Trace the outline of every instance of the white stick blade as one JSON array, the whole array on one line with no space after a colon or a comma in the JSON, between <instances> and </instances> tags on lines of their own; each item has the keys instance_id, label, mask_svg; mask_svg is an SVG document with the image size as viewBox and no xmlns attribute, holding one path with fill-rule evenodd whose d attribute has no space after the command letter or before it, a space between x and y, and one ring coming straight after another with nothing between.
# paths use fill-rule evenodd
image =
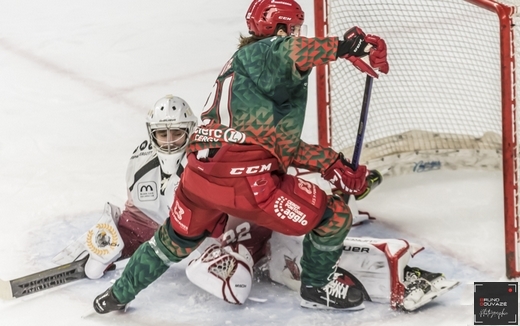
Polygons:
<instances>
[{"instance_id":1,"label":"white stick blade","mask_svg":"<svg viewBox=\"0 0 520 326\"><path fill-rule=\"evenodd\" d=\"M5 281L0 279L0 299L7 300L12 299L13 297L11 285L9 281Z\"/></svg>"}]
</instances>

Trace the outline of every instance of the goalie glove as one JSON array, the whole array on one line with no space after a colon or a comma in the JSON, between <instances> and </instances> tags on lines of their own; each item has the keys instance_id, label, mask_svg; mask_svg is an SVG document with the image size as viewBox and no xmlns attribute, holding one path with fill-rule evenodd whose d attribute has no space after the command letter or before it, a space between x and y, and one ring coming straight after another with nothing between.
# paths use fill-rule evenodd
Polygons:
<instances>
[{"instance_id":1,"label":"goalie glove","mask_svg":"<svg viewBox=\"0 0 520 326\"><path fill-rule=\"evenodd\" d=\"M107 202L104 208L103 214L96 224L61 251L52 260L55 264L60 265L68 264L81 259L89 255L85 268L85 274L90 279L97 279L103 276L106 271L111 270L115 268L114 262L120 258L124 246L124 242L119 232L117 227L121 212L119 207Z\"/></svg>"},{"instance_id":2,"label":"goalie glove","mask_svg":"<svg viewBox=\"0 0 520 326\"><path fill-rule=\"evenodd\" d=\"M103 214L97 224L87 231L86 238L85 248L90 255L85 266L85 274L90 279L98 279L103 276L106 270L121 256L124 245L122 238L117 228L117 224L121 213L119 207L106 202Z\"/></svg>"},{"instance_id":3,"label":"goalie glove","mask_svg":"<svg viewBox=\"0 0 520 326\"><path fill-rule=\"evenodd\" d=\"M367 35L358 27L353 27L344 34L344 41L339 41L337 53L339 57L349 60L359 70L375 78L378 78L378 74L376 73L375 69L382 73L387 74L389 70L389 65L387 61L387 50L385 41L376 35Z\"/></svg>"},{"instance_id":4,"label":"goalie glove","mask_svg":"<svg viewBox=\"0 0 520 326\"><path fill-rule=\"evenodd\" d=\"M360 195L364 193L367 187L366 179L369 171L367 169L365 165L359 165L357 169L355 170L350 162L344 158L343 154L340 153L337 160L328 168L325 171L322 175L324 179L328 181L345 194Z\"/></svg>"}]
</instances>

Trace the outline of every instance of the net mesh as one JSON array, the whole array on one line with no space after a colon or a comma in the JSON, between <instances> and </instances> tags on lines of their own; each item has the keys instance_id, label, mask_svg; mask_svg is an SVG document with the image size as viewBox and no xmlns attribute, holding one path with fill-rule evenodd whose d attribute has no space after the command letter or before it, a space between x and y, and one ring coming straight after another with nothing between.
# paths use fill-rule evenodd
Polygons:
<instances>
[{"instance_id":1,"label":"net mesh","mask_svg":"<svg viewBox=\"0 0 520 326\"><path fill-rule=\"evenodd\" d=\"M452 162L452 166L468 165L489 168L500 168L502 122L501 111L501 84L499 22L496 14L462 0L384 0L378 1L328 0L328 34L341 36L348 27L358 25L368 34L374 33L387 41L390 73L374 81L362 153L361 162L375 168L396 163L388 157L413 162L402 169L409 170L415 168L415 163L422 158L426 160L434 154L439 157L456 157L457 162ZM330 65L331 142L333 148L343 152L348 158L352 155L363 97L365 77L346 60L338 60Z\"/></svg>"},{"instance_id":2,"label":"net mesh","mask_svg":"<svg viewBox=\"0 0 520 326\"><path fill-rule=\"evenodd\" d=\"M520 277L519 202L518 186L519 162L516 103L518 92L516 85L520 34L518 16L519 0L386 0L372 1L342 0L324 0L327 4L326 25L329 35L342 36L347 28L357 25L367 33L380 36L387 41L390 72L374 82L360 163L379 170L386 176L444 168L458 169L464 167L491 169L503 169L505 230L507 278ZM320 115L320 126L329 128L331 147L352 158L365 86L365 75L360 73L345 59L330 64L327 97L330 107L330 116L326 120ZM489 4L501 2L517 8L510 27L509 17L504 17L501 34L500 16L473 3ZM510 44L508 37L512 37L515 45L501 53L501 45L507 48ZM502 14L510 13L509 8L500 8ZM318 28L321 17L316 15ZM501 55L507 58L501 64Z\"/></svg>"}]
</instances>

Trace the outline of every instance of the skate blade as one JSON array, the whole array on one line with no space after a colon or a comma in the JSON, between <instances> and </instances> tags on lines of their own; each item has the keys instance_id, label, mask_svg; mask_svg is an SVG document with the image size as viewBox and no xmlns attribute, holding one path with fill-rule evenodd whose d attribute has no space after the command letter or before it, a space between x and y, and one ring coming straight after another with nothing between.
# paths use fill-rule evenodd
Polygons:
<instances>
[{"instance_id":1,"label":"skate blade","mask_svg":"<svg viewBox=\"0 0 520 326\"><path fill-rule=\"evenodd\" d=\"M434 285L436 289L424 294L418 302L408 301L403 303L403 310L408 311L413 311L421 307L430 302L436 298L446 293L456 287L460 283L457 281L442 280Z\"/></svg>"},{"instance_id":2,"label":"skate blade","mask_svg":"<svg viewBox=\"0 0 520 326\"><path fill-rule=\"evenodd\" d=\"M303 299L300 303L301 307L312 309L327 310L353 311L362 310L365 308L365 307L363 303L357 306L348 308L336 308L329 306L328 306L314 302L311 302Z\"/></svg>"}]
</instances>

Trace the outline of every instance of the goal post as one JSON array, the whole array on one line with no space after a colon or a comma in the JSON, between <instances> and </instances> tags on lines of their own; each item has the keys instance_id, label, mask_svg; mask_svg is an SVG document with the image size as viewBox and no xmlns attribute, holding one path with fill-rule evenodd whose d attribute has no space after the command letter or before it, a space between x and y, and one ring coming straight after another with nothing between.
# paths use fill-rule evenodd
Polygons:
<instances>
[{"instance_id":1,"label":"goal post","mask_svg":"<svg viewBox=\"0 0 520 326\"><path fill-rule=\"evenodd\" d=\"M516 102L517 94L516 77L515 42L517 4L513 1L475 0L384 0L380 1L338 0L314 0L315 36L342 35L350 27L359 26L368 34L374 33L387 41L390 72L374 81L370 111L360 163L379 170L387 176L441 169L473 168L502 170L504 199L506 274L509 279L520 277L519 210L518 178L519 170L519 157ZM329 65L316 67L319 145L329 146L350 156L353 150L364 86L365 77L346 60L339 60Z\"/></svg>"}]
</instances>

